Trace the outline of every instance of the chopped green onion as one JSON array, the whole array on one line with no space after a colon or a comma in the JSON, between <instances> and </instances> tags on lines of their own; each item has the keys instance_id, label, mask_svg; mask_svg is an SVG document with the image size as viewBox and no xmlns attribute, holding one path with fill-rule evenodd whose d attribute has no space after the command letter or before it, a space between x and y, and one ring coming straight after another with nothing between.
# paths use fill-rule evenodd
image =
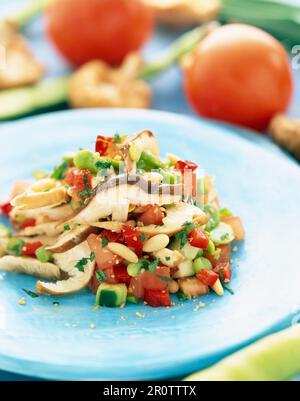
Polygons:
<instances>
[{"instance_id":1,"label":"chopped green onion","mask_svg":"<svg viewBox=\"0 0 300 401\"><path fill-rule=\"evenodd\" d=\"M128 264L127 268L127 272L129 276L133 277L137 277L140 273L143 265L144 264L140 261L136 263L132 263Z\"/></svg>"},{"instance_id":2,"label":"chopped green onion","mask_svg":"<svg viewBox=\"0 0 300 401\"><path fill-rule=\"evenodd\" d=\"M195 272L195 273L199 273L200 271L204 269L208 270L212 270L213 267L210 261L206 258L202 257L198 257L198 258L194 260L193 264L193 268Z\"/></svg>"},{"instance_id":3,"label":"chopped green onion","mask_svg":"<svg viewBox=\"0 0 300 401\"><path fill-rule=\"evenodd\" d=\"M95 165L96 161L97 161L94 153L88 150L80 150L75 154L74 159L74 164L76 168L81 169L88 169L92 174L96 174L97 173L97 169Z\"/></svg>"},{"instance_id":4,"label":"chopped green onion","mask_svg":"<svg viewBox=\"0 0 300 401\"><path fill-rule=\"evenodd\" d=\"M21 255L21 251L25 243L24 241L18 238L13 237L8 240L7 249L8 251L13 252L16 256L20 256Z\"/></svg>"},{"instance_id":5,"label":"chopped green onion","mask_svg":"<svg viewBox=\"0 0 300 401\"><path fill-rule=\"evenodd\" d=\"M44 247L39 247L35 252L35 254L38 260L42 263L47 263L53 261L53 257L51 252L47 251Z\"/></svg>"}]
</instances>

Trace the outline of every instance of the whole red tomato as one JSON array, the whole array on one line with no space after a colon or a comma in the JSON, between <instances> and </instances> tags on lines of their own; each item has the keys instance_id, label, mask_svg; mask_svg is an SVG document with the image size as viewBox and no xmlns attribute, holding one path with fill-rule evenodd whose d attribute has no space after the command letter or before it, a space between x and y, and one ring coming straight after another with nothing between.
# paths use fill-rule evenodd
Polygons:
<instances>
[{"instance_id":1,"label":"whole red tomato","mask_svg":"<svg viewBox=\"0 0 300 401\"><path fill-rule=\"evenodd\" d=\"M61 53L71 64L80 65L88 61L96 59L101 59L111 64L119 64L128 53L140 48L152 32L154 23L154 18L152 10L139 0L55 0L48 6L46 14L47 31L49 36L57 48Z\"/></svg>"},{"instance_id":2,"label":"whole red tomato","mask_svg":"<svg viewBox=\"0 0 300 401\"><path fill-rule=\"evenodd\" d=\"M251 26L240 24L231 24L219 28L214 31L199 44L185 70L185 92L189 102L196 112L205 117L245 126L262 131L266 129L270 120L276 113L285 111L291 99L293 86L293 81L289 58L282 45L274 38L262 30Z\"/></svg>"}]
</instances>

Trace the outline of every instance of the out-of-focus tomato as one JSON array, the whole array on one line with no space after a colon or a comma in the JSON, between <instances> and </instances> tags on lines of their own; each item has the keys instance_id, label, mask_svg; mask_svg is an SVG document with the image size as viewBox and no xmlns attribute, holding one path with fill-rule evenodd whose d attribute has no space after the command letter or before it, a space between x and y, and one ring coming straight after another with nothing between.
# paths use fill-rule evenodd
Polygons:
<instances>
[{"instance_id":1,"label":"out-of-focus tomato","mask_svg":"<svg viewBox=\"0 0 300 401\"><path fill-rule=\"evenodd\" d=\"M28 227L34 227L36 225L36 221L33 217L32 219L27 219L21 223L20 222L20 227L24 229Z\"/></svg>"},{"instance_id":2,"label":"out-of-focus tomato","mask_svg":"<svg viewBox=\"0 0 300 401\"><path fill-rule=\"evenodd\" d=\"M4 216L9 216L9 214L13 207L12 206L10 203L11 202L6 202L2 204L1 203L0 208L1 214Z\"/></svg>"},{"instance_id":3,"label":"out-of-focus tomato","mask_svg":"<svg viewBox=\"0 0 300 401\"><path fill-rule=\"evenodd\" d=\"M153 224L156 225L162 225L163 223L164 213L163 213L158 205L148 205L143 213L138 216L138 220L144 224L145 226Z\"/></svg>"},{"instance_id":4,"label":"out-of-focus tomato","mask_svg":"<svg viewBox=\"0 0 300 401\"><path fill-rule=\"evenodd\" d=\"M291 99L293 86L293 81L289 58L282 45L274 38L265 32L255 27L241 24L230 24L217 29L204 39L198 46L194 53L193 59L187 64L185 72L185 90L187 98L194 109L202 116L249 127L261 131L266 129L272 117L277 113L285 111Z\"/></svg>"},{"instance_id":5,"label":"out-of-focus tomato","mask_svg":"<svg viewBox=\"0 0 300 401\"><path fill-rule=\"evenodd\" d=\"M47 8L46 17L47 31L49 36L58 49L69 62L75 65L80 65L91 60L101 59L111 64L119 64L129 52L137 50L141 47L152 32L154 23L154 18L152 9L140 0L53 0Z\"/></svg>"},{"instance_id":6,"label":"out-of-focus tomato","mask_svg":"<svg viewBox=\"0 0 300 401\"><path fill-rule=\"evenodd\" d=\"M70 168L65 179L65 182L69 185L73 187L74 191L72 196L75 201L79 201L89 196L89 191L93 190L92 189L92 174L86 169Z\"/></svg>"}]
</instances>

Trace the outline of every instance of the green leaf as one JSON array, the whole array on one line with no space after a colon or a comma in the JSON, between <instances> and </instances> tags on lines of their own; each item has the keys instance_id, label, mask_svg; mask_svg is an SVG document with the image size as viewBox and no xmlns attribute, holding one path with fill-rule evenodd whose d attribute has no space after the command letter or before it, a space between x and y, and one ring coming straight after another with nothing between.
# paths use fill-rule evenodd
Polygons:
<instances>
[{"instance_id":1,"label":"green leaf","mask_svg":"<svg viewBox=\"0 0 300 401\"><path fill-rule=\"evenodd\" d=\"M56 180L63 180L61 179L65 178L66 172L69 166L69 164L67 161L63 161L60 165L56 166L52 174L51 173L51 178L55 179Z\"/></svg>"},{"instance_id":2,"label":"green leaf","mask_svg":"<svg viewBox=\"0 0 300 401\"><path fill-rule=\"evenodd\" d=\"M88 259L87 258L83 258L81 259L75 264L75 268L77 268L80 272L84 272L84 268L87 264L88 263Z\"/></svg>"},{"instance_id":3,"label":"green leaf","mask_svg":"<svg viewBox=\"0 0 300 401\"><path fill-rule=\"evenodd\" d=\"M166 282L171 282L174 280L172 278L164 276L158 275L156 275L158 278Z\"/></svg>"},{"instance_id":4,"label":"green leaf","mask_svg":"<svg viewBox=\"0 0 300 401\"><path fill-rule=\"evenodd\" d=\"M108 279L106 275L103 270L97 270L96 273L96 277L98 281L107 281Z\"/></svg>"},{"instance_id":5,"label":"green leaf","mask_svg":"<svg viewBox=\"0 0 300 401\"><path fill-rule=\"evenodd\" d=\"M107 246L109 242L107 236L104 236L102 239L102 247L105 248Z\"/></svg>"}]
</instances>

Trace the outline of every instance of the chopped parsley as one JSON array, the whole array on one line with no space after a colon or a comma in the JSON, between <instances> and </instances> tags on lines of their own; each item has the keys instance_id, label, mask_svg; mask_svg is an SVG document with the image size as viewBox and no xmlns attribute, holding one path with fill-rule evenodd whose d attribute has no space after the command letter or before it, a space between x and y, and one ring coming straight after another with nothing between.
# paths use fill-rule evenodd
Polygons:
<instances>
[{"instance_id":1,"label":"chopped parsley","mask_svg":"<svg viewBox=\"0 0 300 401\"><path fill-rule=\"evenodd\" d=\"M165 259L166 261L170 261L171 257L170 256L166 256Z\"/></svg>"},{"instance_id":2,"label":"chopped parsley","mask_svg":"<svg viewBox=\"0 0 300 401\"><path fill-rule=\"evenodd\" d=\"M75 264L75 268L77 268L80 272L84 272L84 268L90 260L90 262L93 262L95 259L95 254L96 253L92 252L89 258L85 258L85 257L81 259Z\"/></svg>"},{"instance_id":3,"label":"chopped parsley","mask_svg":"<svg viewBox=\"0 0 300 401\"><path fill-rule=\"evenodd\" d=\"M80 196L89 196L94 194L94 191L90 189L89 190L79 191L78 194Z\"/></svg>"},{"instance_id":4,"label":"chopped parsley","mask_svg":"<svg viewBox=\"0 0 300 401\"><path fill-rule=\"evenodd\" d=\"M103 270L97 270L96 273L96 277L98 281L107 281L108 279L106 275Z\"/></svg>"},{"instance_id":5,"label":"chopped parsley","mask_svg":"<svg viewBox=\"0 0 300 401\"><path fill-rule=\"evenodd\" d=\"M32 298L36 298L40 296L38 294L27 289L23 288L22 290L29 296Z\"/></svg>"},{"instance_id":6,"label":"chopped parsley","mask_svg":"<svg viewBox=\"0 0 300 401\"><path fill-rule=\"evenodd\" d=\"M88 181L89 176L86 172L83 176L84 188L87 191L91 190L90 189L89 180Z\"/></svg>"},{"instance_id":7,"label":"chopped parsley","mask_svg":"<svg viewBox=\"0 0 300 401\"><path fill-rule=\"evenodd\" d=\"M142 242L146 241L147 237L144 233L143 233L140 238L140 239Z\"/></svg>"},{"instance_id":8,"label":"chopped parsley","mask_svg":"<svg viewBox=\"0 0 300 401\"><path fill-rule=\"evenodd\" d=\"M84 268L87 264L88 262L88 258L84 258L80 259L75 265L75 269L76 267L80 272L84 272Z\"/></svg>"},{"instance_id":9,"label":"chopped parsley","mask_svg":"<svg viewBox=\"0 0 300 401\"><path fill-rule=\"evenodd\" d=\"M71 230L71 229L69 225L65 225L64 227L64 231L68 231Z\"/></svg>"},{"instance_id":10,"label":"chopped parsley","mask_svg":"<svg viewBox=\"0 0 300 401\"><path fill-rule=\"evenodd\" d=\"M117 132L114 136L114 138L113 143L118 144L116 143L121 143L122 139L119 133Z\"/></svg>"},{"instance_id":11,"label":"chopped parsley","mask_svg":"<svg viewBox=\"0 0 300 401\"><path fill-rule=\"evenodd\" d=\"M226 284L224 280L223 271L221 270L220 269L219 274L221 283L224 289L225 290L231 294L232 295L234 295L234 290Z\"/></svg>"},{"instance_id":12,"label":"chopped parsley","mask_svg":"<svg viewBox=\"0 0 300 401\"><path fill-rule=\"evenodd\" d=\"M95 165L97 167L95 168L104 169L109 169L112 165L112 161L110 160L101 160L97 161Z\"/></svg>"},{"instance_id":13,"label":"chopped parsley","mask_svg":"<svg viewBox=\"0 0 300 401\"><path fill-rule=\"evenodd\" d=\"M166 276L156 275L158 278L166 282L172 282L173 281L172 278Z\"/></svg>"},{"instance_id":14,"label":"chopped parsley","mask_svg":"<svg viewBox=\"0 0 300 401\"><path fill-rule=\"evenodd\" d=\"M175 238L179 241L180 247L181 248L183 248L188 242L187 232L184 230L175 235Z\"/></svg>"},{"instance_id":15,"label":"chopped parsley","mask_svg":"<svg viewBox=\"0 0 300 401\"><path fill-rule=\"evenodd\" d=\"M109 242L107 236L104 236L102 239L102 247L105 248L107 246Z\"/></svg>"},{"instance_id":16,"label":"chopped parsley","mask_svg":"<svg viewBox=\"0 0 300 401\"><path fill-rule=\"evenodd\" d=\"M187 233L188 234L193 231L196 227L196 225L192 222L188 222L188 221L184 223L183 226L184 228L185 226L185 230Z\"/></svg>"},{"instance_id":17,"label":"chopped parsley","mask_svg":"<svg viewBox=\"0 0 300 401\"><path fill-rule=\"evenodd\" d=\"M61 165L56 166L52 174L51 173L51 178L55 179L56 180L63 180L61 179L65 178L66 172L69 166L69 163L66 161L65 161L60 164Z\"/></svg>"},{"instance_id":18,"label":"chopped parsley","mask_svg":"<svg viewBox=\"0 0 300 401\"><path fill-rule=\"evenodd\" d=\"M229 233L227 232L225 233L220 237L221 241L225 241L229 239Z\"/></svg>"},{"instance_id":19,"label":"chopped parsley","mask_svg":"<svg viewBox=\"0 0 300 401\"><path fill-rule=\"evenodd\" d=\"M154 273L160 262L160 259L156 259L153 261L152 262L146 259L142 259L140 260L141 266L142 268L152 273Z\"/></svg>"}]
</instances>

